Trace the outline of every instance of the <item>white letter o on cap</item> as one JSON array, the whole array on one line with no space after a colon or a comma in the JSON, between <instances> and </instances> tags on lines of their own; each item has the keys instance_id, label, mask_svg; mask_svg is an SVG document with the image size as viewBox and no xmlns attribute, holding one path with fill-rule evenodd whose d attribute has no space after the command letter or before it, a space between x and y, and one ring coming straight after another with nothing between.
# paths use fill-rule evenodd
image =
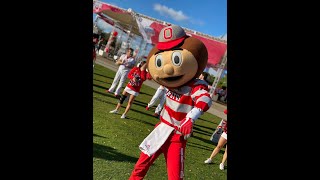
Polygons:
<instances>
[{"instance_id":1,"label":"white letter o on cap","mask_svg":"<svg viewBox=\"0 0 320 180\"><path fill-rule=\"evenodd\" d=\"M164 39L171 39L172 37L172 28L168 28L164 30ZM168 32L168 37L167 35Z\"/></svg>"}]
</instances>

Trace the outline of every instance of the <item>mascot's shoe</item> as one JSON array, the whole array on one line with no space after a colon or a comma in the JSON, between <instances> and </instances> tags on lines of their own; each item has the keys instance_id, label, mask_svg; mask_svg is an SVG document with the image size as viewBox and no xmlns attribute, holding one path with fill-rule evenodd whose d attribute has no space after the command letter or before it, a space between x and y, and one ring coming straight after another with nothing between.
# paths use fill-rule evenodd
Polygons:
<instances>
[{"instance_id":1,"label":"mascot's shoe","mask_svg":"<svg viewBox=\"0 0 320 180\"><path fill-rule=\"evenodd\" d=\"M220 163L219 168L221 169L219 170L224 170L224 164Z\"/></svg>"},{"instance_id":2,"label":"mascot's shoe","mask_svg":"<svg viewBox=\"0 0 320 180\"><path fill-rule=\"evenodd\" d=\"M117 114L118 113L118 109L117 111L116 109L111 111L108 113Z\"/></svg>"},{"instance_id":3,"label":"mascot's shoe","mask_svg":"<svg viewBox=\"0 0 320 180\"><path fill-rule=\"evenodd\" d=\"M120 118L123 119L127 118L126 117L125 113L124 115L123 113Z\"/></svg>"},{"instance_id":4,"label":"mascot's shoe","mask_svg":"<svg viewBox=\"0 0 320 180\"><path fill-rule=\"evenodd\" d=\"M211 164L212 163L212 159L209 158L203 162L206 164Z\"/></svg>"},{"instance_id":5,"label":"mascot's shoe","mask_svg":"<svg viewBox=\"0 0 320 180\"><path fill-rule=\"evenodd\" d=\"M149 107L147 105L145 109L148 111L149 109Z\"/></svg>"},{"instance_id":6,"label":"mascot's shoe","mask_svg":"<svg viewBox=\"0 0 320 180\"><path fill-rule=\"evenodd\" d=\"M116 95L115 93L115 97L118 99L120 99L121 96L120 95Z\"/></svg>"}]
</instances>

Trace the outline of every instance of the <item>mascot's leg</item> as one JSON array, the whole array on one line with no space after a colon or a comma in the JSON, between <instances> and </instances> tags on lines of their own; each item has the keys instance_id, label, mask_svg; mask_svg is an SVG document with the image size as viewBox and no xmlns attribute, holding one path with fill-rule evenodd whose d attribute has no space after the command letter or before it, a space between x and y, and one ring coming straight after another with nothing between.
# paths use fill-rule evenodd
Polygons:
<instances>
[{"instance_id":1,"label":"mascot's leg","mask_svg":"<svg viewBox=\"0 0 320 180\"><path fill-rule=\"evenodd\" d=\"M156 153L151 156L150 157L142 152L141 153L139 158L129 179L130 180L142 180L146 174L148 170L153 163L162 152L160 148Z\"/></svg>"},{"instance_id":2,"label":"mascot's leg","mask_svg":"<svg viewBox=\"0 0 320 180\"><path fill-rule=\"evenodd\" d=\"M167 146L163 151L166 160L167 166L168 180L182 180L184 176L184 164L185 154L186 140L179 134L173 134L175 135L171 136L170 142Z\"/></svg>"}]
</instances>

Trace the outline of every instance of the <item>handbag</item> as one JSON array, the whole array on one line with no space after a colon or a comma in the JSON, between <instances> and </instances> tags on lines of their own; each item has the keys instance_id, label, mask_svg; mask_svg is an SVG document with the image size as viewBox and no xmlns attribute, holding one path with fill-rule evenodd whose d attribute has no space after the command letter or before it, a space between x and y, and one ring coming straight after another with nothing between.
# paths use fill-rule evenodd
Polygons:
<instances>
[{"instance_id":1,"label":"handbag","mask_svg":"<svg viewBox=\"0 0 320 180\"><path fill-rule=\"evenodd\" d=\"M222 133L223 133L223 127L222 129L223 120L224 119L222 119L216 129L213 133L211 137L210 136L210 141L212 141L214 145L217 145Z\"/></svg>"},{"instance_id":2,"label":"handbag","mask_svg":"<svg viewBox=\"0 0 320 180\"><path fill-rule=\"evenodd\" d=\"M223 133L223 129L220 127L218 127L213 133L211 137L210 136L210 140L214 143L212 144L217 145L222 133Z\"/></svg>"}]
</instances>

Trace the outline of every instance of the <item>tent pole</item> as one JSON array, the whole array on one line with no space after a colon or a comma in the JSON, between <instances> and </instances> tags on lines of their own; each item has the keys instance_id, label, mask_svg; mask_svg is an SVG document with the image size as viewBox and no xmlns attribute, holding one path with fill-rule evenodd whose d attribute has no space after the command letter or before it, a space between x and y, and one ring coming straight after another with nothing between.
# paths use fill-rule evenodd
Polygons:
<instances>
[{"instance_id":1,"label":"tent pole","mask_svg":"<svg viewBox=\"0 0 320 180\"><path fill-rule=\"evenodd\" d=\"M218 82L219 82L222 75L222 73L224 69L225 65L227 62L227 49L224 55L222 60L218 69L217 75L215 79L209 92L210 94L211 99L213 99L213 96L218 84Z\"/></svg>"}]
</instances>

